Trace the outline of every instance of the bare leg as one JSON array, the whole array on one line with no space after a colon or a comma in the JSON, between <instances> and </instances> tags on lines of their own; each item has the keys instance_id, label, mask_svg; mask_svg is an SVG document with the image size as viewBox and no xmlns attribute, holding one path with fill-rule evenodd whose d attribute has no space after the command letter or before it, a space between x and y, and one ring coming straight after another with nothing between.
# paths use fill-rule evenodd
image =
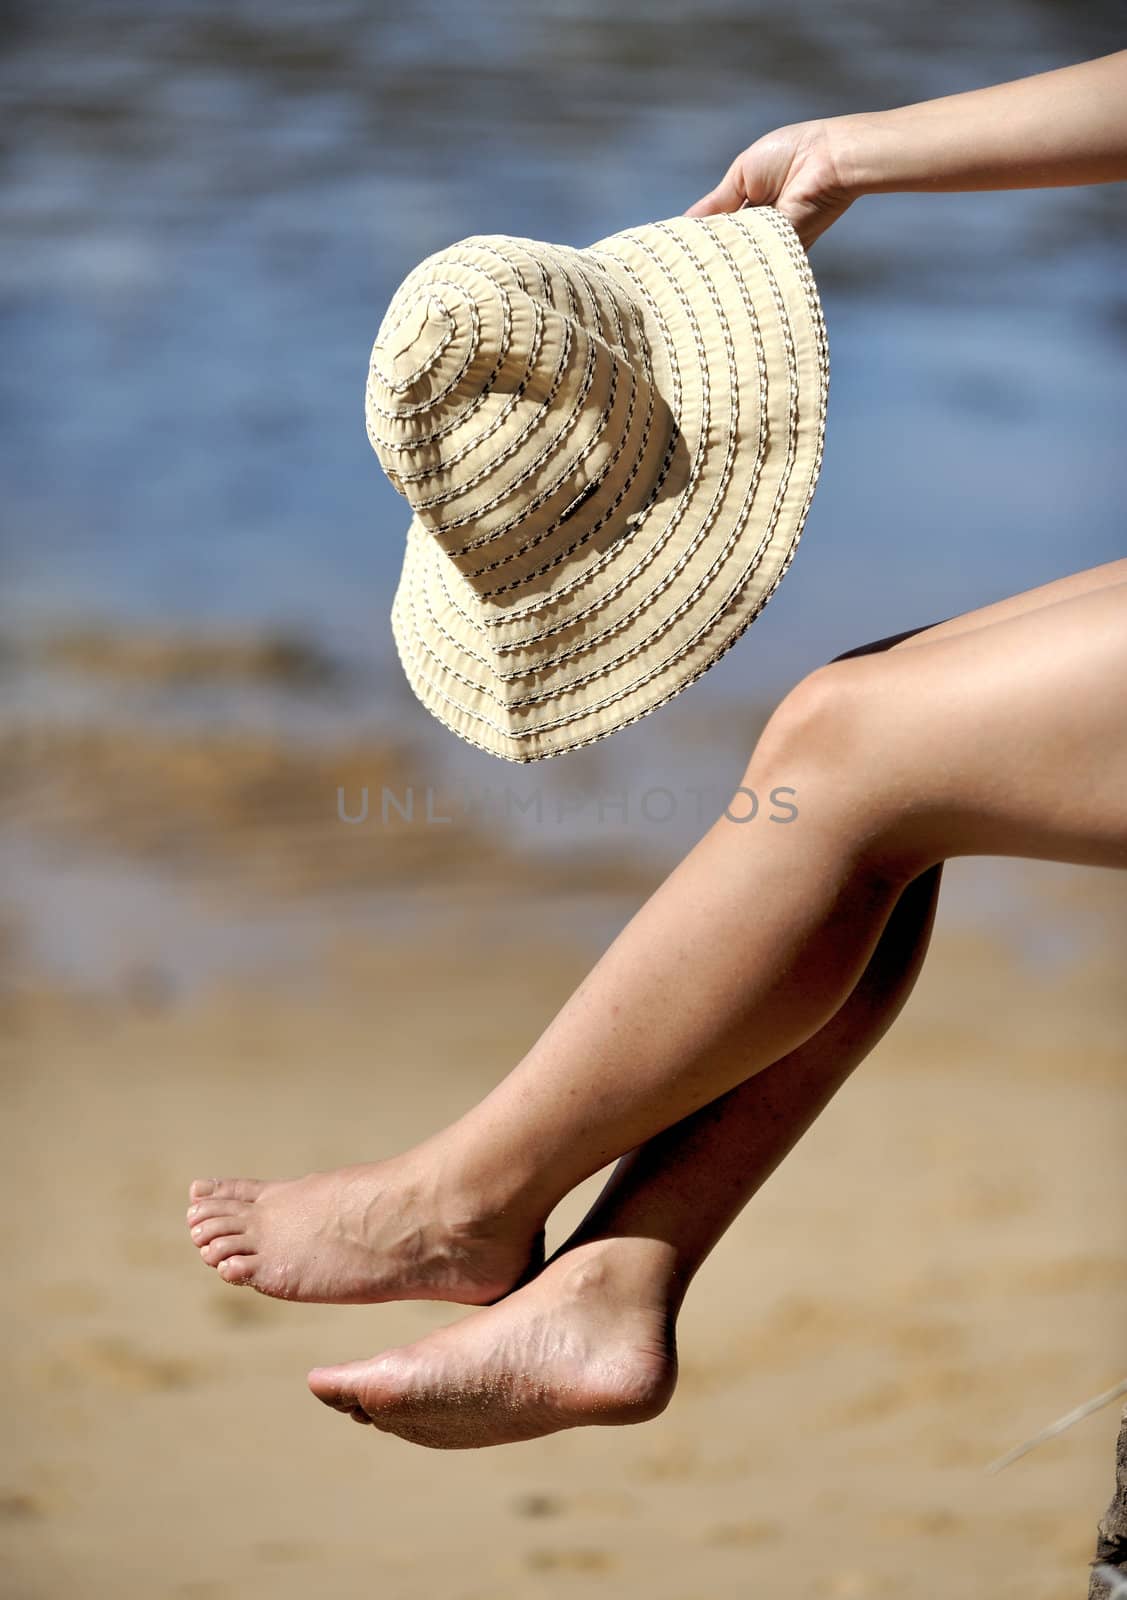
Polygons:
<instances>
[{"instance_id":1,"label":"bare leg","mask_svg":"<svg viewBox=\"0 0 1127 1600\"><path fill-rule=\"evenodd\" d=\"M1127 561L1033 591L1052 605L978 627L986 612L953 619L879 657L840 661L802 684L777 713L751 760L746 785L765 795L779 783L798 789L800 822L768 832L720 820L634 919L517 1070L460 1123L396 1163L320 1176L291 1185L218 1184L197 1202L192 1231L207 1260L232 1280L301 1298L387 1298L396 1293L485 1301L511 1285L530 1256L542 1218L574 1183L795 1049L833 1017L862 974L905 884L946 854L982 851L1121 863L1127 854L1120 798L1127 743L1114 687L1123 670ZM319 1260L348 1250L359 1292L313 1293L279 1279L279 1260L298 1261L307 1238ZM452 1260L478 1268L488 1257L492 1271L440 1273ZM410 1212L429 1223L401 1245ZM977 686L969 717L966 685ZM507 1274L495 1264L508 1251Z\"/></svg>"},{"instance_id":2,"label":"bare leg","mask_svg":"<svg viewBox=\"0 0 1127 1600\"><path fill-rule=\"evenodd\" d=\"M722 818L647 902L515 1071L465 1118L460 1132L512 1165L537 1203L552 1205L578 1181L797 1047L832 1017L861 976L904 886L934 863L958 854L1001 854L1127 867L1127 562L1117 583L982 627L943 634L937 628L906 646L838 662L807 679L770 723L751 760L744 785L762 796L781 784L795 787L801 816L792 824L759 830Z\"/></svg>"},{"instance_id":3,"label":"bare leg","mask_svg":"<svg viewBox=\"0 0 1127 1600\"><path fill-rule=\"evenodd\" d=\"M916 979L929 936L941 869L936 865L902 892L862 978L838 1012L815 1036L764 1071L623 1158L591 1214L538 1280L492 1310L372 1361L316 1370L309 1379L317 1396L356 1417L423 1443L447 1448L512 1440L582 1423L640 1421L665 1405L675 1382L674 1321L692 1275L731 1221L891 1024ZM1062 586L1050 586L976 613L864 648L858 655L893 646L907 648L1027 611L1061 597ZM1071 596L1098 586L1105 569L1068 580Z\"/></svg>"},{"instance_id":4,"label":"bare leg","mask_svg":"<svg viewBox=\"0 0 1127 1600\"><path fill-rule=\"evenodd\" d=\"M935 865L903 891L863 976L839 1011L810 1042L623 1158L581 1227L536 1279L499 1304L408 1346L368 1360L312 1371L309 1381L315 1396L356 1419L434 1448L456 1448L511 1442L586 1423L619 1424L648 1420L667 1405L676 1381L675 1321L691 1278L728 1226L894 1020L922 965L942 871Z\"/></svg>"}]
</instances>

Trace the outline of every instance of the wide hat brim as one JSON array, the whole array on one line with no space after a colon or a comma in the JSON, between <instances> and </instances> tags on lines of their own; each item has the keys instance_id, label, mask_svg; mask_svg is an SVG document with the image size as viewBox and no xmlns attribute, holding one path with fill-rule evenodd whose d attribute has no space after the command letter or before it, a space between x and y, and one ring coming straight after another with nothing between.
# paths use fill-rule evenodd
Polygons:
<instances>
[{"instance_id":1,"label":"wide hat brim","mask_svg":"<svg viewBox=\"0 0 1127 1600\"><path fill-rule=\"evenodd\" d=\"M574 271L599 270L614 279L636 313L650 360L652 392L672 426L669 449L651 501L590 550L581 549L553 575L556 588L524 603L518 592L504 612L464 581L420 517L412 518L391 617L394 640L408 681L423 706L463 740L508 761L528 764L600 741L664 705L713 666L759 615L793 560L814 492L822 458L829 376L826 331L814 279L796 232L773 208L748 208L719 217L671 219L616 233L580 251L560 248Z\"/></svg>"}]
</instances>

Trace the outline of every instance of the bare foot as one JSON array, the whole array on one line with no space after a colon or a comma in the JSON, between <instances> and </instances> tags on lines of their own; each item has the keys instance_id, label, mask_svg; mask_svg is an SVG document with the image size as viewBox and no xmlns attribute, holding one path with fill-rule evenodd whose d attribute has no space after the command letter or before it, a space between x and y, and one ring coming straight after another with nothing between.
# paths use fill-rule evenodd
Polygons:
<instances>
[{"instance_id":1,"label":"bare foot","mask_svg":"<svg viewBox=\"0 0 1127 1600\"><path fill-rule=\"evenodd\" d=\"M670 1302L657 1288L648 1257L664 1248L651 1240L619 1239L583 1244L557 1257L533 1280L499 1303L409 1345L368 1360L312 1370L309 1388L325 1403L379 1429L436 1449L471 1448L529 1439L576 1426L641 1422L660 1414L670 1400L676 1382L676 1360Z\"/></svg>"},{"instance_id":2,"label":"bare foot","mask_svg":"<svg viewBox=\"0 0 1127 1600\"><path fill-rule=\"evenodd\" d=\"M248 1286L275 1298L309 1302L357 1304L402 1299L437 1299L488 1306L541 1266L542 1232L509 1214L500 1216L478 1200L467 1201L439 1179L442 1164L420 1150L376 1164L353 1166L287 1181L197 1180L191 1186L187 1225L204 1261L230 1284Z\"/></svg>"}]
</instances>

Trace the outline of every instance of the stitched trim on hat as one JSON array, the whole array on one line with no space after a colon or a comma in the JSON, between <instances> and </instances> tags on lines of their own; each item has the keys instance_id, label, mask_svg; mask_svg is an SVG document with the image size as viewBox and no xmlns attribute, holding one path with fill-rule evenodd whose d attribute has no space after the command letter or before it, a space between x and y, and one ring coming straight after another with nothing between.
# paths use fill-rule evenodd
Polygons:
<instances>
[{"instance_id":1,"label":"stitched trim on hat","mask_svg":"<svg viewBox=\"0 0 1127 1600\"><path fill-rule=\"evenodd\" d=\"M613 341L608 340L603 331L603 317L599 302L599 296L592 287L590 275L580 267L575 269L575 275L585 287L596 319L597 326L594 334L584 326L584 331L594 348L601 344L607 347L613 359L620 355L629 363L629 353L626 347L624 337L624 329L615 296L612 292L609 296L617 339ZM586 498L602 479L615 457L611 462L598 479L592 480L561 514L555 523L535 540L529 542L518 555L550 535L567 519L582 498ZM446 552L452 556L460 556L475 548L481 547L495 539L515 525L527 515L529 509L535 508L526 505L516 519L500 528L485 535L481 538L470 542L456 550ZM572 321L582 326L581 319L577 316L575 294L570 277L565 272L556 276L562 280L567 291L570 310L568 321L568 331L570 335ZM646 366L647 378L652 379L648 361L644 333L636 312L631 308L635 337L643 350ZM599 421L599 431L613 409L614 397L613 389L611 397ZM585 373L585 379L576 410L581 408L583 395L588 392L590 380ZM530 475L544 458L544 453L526 467L526 475ZM562 379L562 371L548 397L548 404L558 390L558 384ZM484 507L479 508L475 515L480 515L482 511L490 509L495 502L490 502ZM627 419L626 432L628 437L631 422L633 407ZM645 444L648 440L648 425L643 435L643 455ZM470 575L478 576L492 568L486 567ZM589 538L594 529L583 535L584 539ZM542 274L547 282L547 275L541 264ZM554 306L554 297L548 289L549 295ZM475 482L487 474L481 474L478 478L470 482ZM602 524L602 519L595 526L596 530ZM619 362L615 359L615 369ZM506 559L518 559L514 556ZM612 284L611 289L618 287ZM562 432L556 438L562 437ZM652 402L650 408L652 413ZM443 465L452 464L448 462ZM518 580L523 582L528 580Z\"/></svg>"},{"instance_id":2,"label":"stitched trim on hat","mask_svg":"<svg viewBox=\"0 0 1127 1600\"><path fill-rule=\"evenodd\" d=\"M647 287L631 273L637 288L646 300L662 331L673 375L673 400L670 406L674 419L674 430L652 489L638 512L639 518L655 502L671 467L680 433L681 393L680 369L666 321ZM579 549L613 516L632 483L636 470L623 486L623 490L591 529L526 578L487 592L483 598L493 599L545 575ZM503 616L465 619L479 632L487 632L490 627L502 626L535 614L543 602L539 596L525 606L507 610ZM552 594L556 602L588 582L616 557L613 547ZM503 651L517 649L570 626L574 619L569 618L538 633L493 647ZM639 342L644 354L646 376L652 395L656 388L644 328L639 328ZM652 548L653 553L661 548L679 519L678 508L674 506L661 538ZM691 487L692 479L678 495L683 505ZM707 386L707 373L702 363L702 385ZM698 356L704 351L698 339Z\"/></svg>"},{"instance_id":3,"label":"stitched trim on hat","mask_svg":"<svg viewBox=\"0 0 1127 1600\"><path fill-rule=\"evenodd\" d=\"M644 448L633 470L622 486L622 490L594 523L572 543L558 552L550 561L525 578L486 592L481 598L494 598L544 575L586 545L614 514L631 487L644 454ZM462 611L446 588L444 574L439 572L438 580L448 602L484 640L489 625L502 625L534 613L543 600L534 600L527 606L514 608L498 619L473 617ZM671 467L680 433L676 425L653 486L643 505L634 515L641 516L657 498ZM674 396L672 405L675 421L680 409L681 390L680 371L665 322L648 290L643 289L654 314L665 333L673 375ZM647 341L635 310L634 316L643 357L650 402L643 434L643 445L648 444L655 388ZM598 572L614 554L609 551L576 576L573 581L553 594L553 600L571 592ZM549 529L525 548L531 548L557 530L573 509L574 501ZM500 650L520 648L526 641L493 647ZM560 629L571 625L569 621L559 624Z\"/></svg>"},{"instance_id":4,"label":"stitched trim on hat","mask_svg":"<svg viewBox=\"0 0 1127 1600\"><path fill-rule=\"evenodd\" d=\"M710 523L711 515L673 569L668 573L659 586L648 593L635 608L599 634L587 637L560 655L510 674L497 673L491 662L482 657L475 657L496 676L509 681L567 660L571 656L593 647L629 623L676 575L695 551ZM690 502L699 472L700 454L694 460L687 484L682 491L678 506L663 533L662 538L644 552L637 563L620 577L611 589L599 596L598 604L601 609L619 593L623 592L655 557L666 541ZM760 390L760 417L766 416L766 389L765 358L760 327L741 269L714 230L712 235L731 269L755 338ZM771 266L756 241L751 240L758 261L771 289L786 350L792 402L789 409L792 432L796 410L794 358L790 327L785 305ZM522 650L554 633L564 631L582 618L566 617L535 634L494 646L494 650L504 653ZM680 283L672 279L691 329L703 371L704 353L698 323L689 306ZM446 599L479 636L495 621L491 618L483 619L483 625L462 610L455 598L445 588L440 571L438 577ZM686 246L685 251L693 261L699 278L705 282L725 331L727 341L726 321L719 309L716 295L708 276L698 260ZM753 496L762 470L766 441L761 430L753 479L748 492ZM746 497L739 522L718 560L723 560L734 544L748 512L748 501ZM777 504L767 533L751 564L756 567L772 535L778 514ZM634 240L644 248L658 270L668 279L672 276L667 264L654 254L642 240ZM630 274L639 289L652 301L645 286L628 265L615 256L616 262ZM594 567L584 574L581 581L585 581L615 556L612 549ZM664 224L655 224L677 241L681 238ZM509 615L499 620L503 623L513 620ZM552 599L559 598L560 590Z\"/></svg>"},{"instance_id":5,"label":"stitched trim on hat","mask_svg":"<svg viewBox=\"0 0 1127 1600\"><path fill-rule=\"evenodd\" d=\"M600 608L625 589L668 542L674 530L692 505L693 492L700 475L711 417L711 390L704 345L698 320L679 282L673 278L671 268L646 246L646 251L657 270L671 282L681 302L683 312L696 348L702 389L699 437L687 481L659 538L599 601ZM711 524L730 478L734 451L735 421L729 431L726 458L709 513L697 535L668 574L662 585L652 591L615 626L624 626L683 568ZM735 355L728 326L714 289L710 288L713 305L723 332L729 368L728 392L738 415L738 377L735 364ZM427 607L430 622L459 652L474 656L495 678L516 679L539 670L539 666L527 667L507 675L496 671L494 664L455 641L442 628ZM494 648L507 653L541 640L574 624L574 617L532 635ZM761 417L764 364L761 336L757 320L752 312L752 324L756 342L756 353L761 390ZM436 576L444 597L467 623L473 624L474 619L464 612L446 586L440 567ZM628 274L656 312L656 305L648 289L627 264L615 255L616 264ZM669 352L676 375L676 400L680 406L680 374L673 353L675 345L662 318L663 331L669 342ZM750 493L754 493L763 459L766 441L761 428L758 454ZM595 639L582 642L556 659L563 660L591 646L614 629L609 629ZM614 557L616 551L610 550L585 574L582 581L587 581ZM699 260L686 248L698 276L704 273ZM668 453L670 460L676 441L675 434ZM498 704L514 703L494 696ZM635 648L643 648L648 639ZM676 243L680 243L676 235L672 235ZM434 657L442 665L441 658Z\"/></svg>"},{"instance_id":6,"label":"stitched trim on hat","mask_svg":"<svg viewBox=\"0 0 1127 1600\"><path fill-rule=\"evenodd\" d=\"M695 535L659 584L629 613L595 640L584 640L558 659L564 660L581 653L630 622L677 577L701 545L720 510L732 476L739 409L739 377L730 329L716 289L698 256L678 234L663 228L693 265L698 279L706 285L724 341L728 362L728 393L733 411L724 460L710 506ZM731 534L698 585L654 633L649 634L612 660L601 662L587 674L561 685L519 698L497 696L489 686L476 683L427 650L441 668L502 707L510 710L558 698L608 674L662 636L688 608L697 603L709 580L738 541L747 520L758 483L765 452L765 432L761 426L758 457ZM675 283L701 362L703 390L701 434L688 485L679 502L677 521L692 504L692 488L699 477L711 417L710 384L700 326L680 283ZM755 569L773 534L783 502L796 449L797 373L791 341L788 345L789 410L788 456L776 495L771 520L747 572ZM510 674L499 673L491 662L479 657L445 631L429 607L424 588L423 597L430 626L441 634L460 656L469 656L485 666L495 681L514 681L539 674L553 663L540 661ZM601 701L558 720L562 725L627 695L692 647L695 637L647 674ZM765 369L758 320L752 313L762 400ZM776 302L786 342L790 336L781 296ZM541 723L511 736L525 738L554 725ZM655 268L671 276L668 266L645 245ZM639 562L626 577L634 577L643 564ZM743 288L745 307L750 310L750 302ZM730 266L736 271L731 256L725 251ZM742 285L742 277L736 272L737 281Z\"/></svg>"},{"instance_id":7,"label":"stitched trim on hat","mask_svg":"<svg viewBox=\"0 0 1127 1600\"><path fill-rule=\"evenodd\" d=\"M522 445L550 407L563 379L565 368L560 366L550 391L529 421L503 452L474 476L447 493L413 504L416 511L453 500L492 475L496 468ZM593 386L597 361L598 347L593 339L588 345L577 405L563 427L549 440L526 470L530 473L556 449L560 440L570 432L581 415L582 403ZM436 525L433 531L444 533L484 515L508 497L521 481L519 476L491 499L463 517ZM446 553L450 558L462 556L493 538L495 534L489 534L455 549L447 549ZM567 323L565 340L569 354L573 336L571 325ZM617 379L614 375L611 386L611 407Z\"/></svg>"},{"instance_id":8,"label":"stitched trim on hat","mask_svg":"<svg viewBox=\"0 0 1127 1600\"><path fill-rule=\"evenodd\" d=\"M612 365L611 391L591 438L574 459L567 464L552 484L531 499L523 501L514 515L505 523L479 539L468 542L461 550L468 551L488 544L519 524L555 494L571 473L602 440L602 431L613 408L617 392L620 362ZM490 500L459 517L431 527L434 533L443 534L474 521L509 497L522 480L518 476ZM519 558L554 532L565 517L561 516L549 529L529 540L521 550L476 570L469 575L476 577ZM625 444L635 404L637 380L632 368L627 366L631 383L631 395L626 433L614 454L599 474L598 482L613 465ZM533 465L537 465L551 453L555 441L551 441ZM506 587L516 587L529 580L521 579ZM605 342L592 340L592 349Z\"/></svg>"},{"instance_id":9,"label":"stitched trim on hat","mask_svg":"<svg viewBox=\"0 0 1127 1600\"><path fill-rule=\"evenodd\" d=\"M643 354L647 376L652 386L641 443L638 453L640 459L624 485L622 493L593 527L589 528L561 555L560 560L585 544L614 512L632 483L647 448L653 410L652 379L644 333L635 309L630 307L635 335ZM475 258L477 253L488 253L498 258L510 273L514 270L511 254L503 253L482 241L469 240L462 243L467 249L472 248L474 255L468 258L463 254L455 257L459 264L467 265L486 279L497 291L507 314L509 306L507 286L499 281L483 268L479 260ZM630 410L627 416L623 439L618 450L605 466L597 479L586 485L562 511L554 523L524 549L531 548L533 544L542 542L550 537L574 511L578 504L592 492L593 486L600 482L613 467L627 440L633 423L634 398L632 394ZM556 491L565 476L575 468L597 441L597 436L582 454L570 464L561 478L547 490L545 496L531 503L525 502L516 517L502 527L455 550L447 550L448 556L459 556L474 548L483 546L519 523L545 498ZM551 283L561 281L566 292L571 317L577 321L575 293L570 277L567 273L557 273L555 278L550 281L542 261L529 251L524 253L531 256L539 272L546 299L557 309ZM386 441L374 432L370 424L368 428L369 437L375 446L402 451L419 448L421 444L435 439L450 431L464 419L464 413L453 423L427 436L425 440L415 439L408 441ZM602 291L609 302L616 332L618 336L616 348L626 355L623 326L616 295L620 287L612 281ZM573 266L573 270L587 292L597 325L599 339L603 338L603 316L598 295L591 286L591 278L581 266ZM498 503L494 500L476 508L463 518L442 524L431 530L437 534L443 534L461 523L473 521ZM667 473L676 439L671 444L653 492L655 496ZM422 508L454 498L462 493L467 486L463 485L456 490L430 501L420 503ZM471 576L479 576L502 565L507 561L519 559L522 551L482 568ZM451 280L432 277L423 284L440 282L458 289L464 296L465 288ZM395 478L397 485L428 474L424 472L408 475L396 473ZM607 407L599 420L600 431L613 406L615 395L613 388ZM524 289L524 275L518 264L516 268L516 275ZM490 377L490 384L494 381L502 363L499 361ZM455 457L442 464L444 468L464 455L464 449ZM525 577L505 587L516 587L531 580ZM393 418L398 414L385 412L373 401L374 408L383 414ZM426 261L415 272L425 276ZM506 408L504 416L515 402L514 396ZM515 485L511 485L499 498L510 492ZM450 252L444 252L444 258L450 260ZM480 477L487 475L483 473L472 482L480 481ZM538 462L525 469L531 471ZM478 626L468 617L471 626ZM408 284L414 277L413 273L407 280ZM585 378L584 393L588 392ZM636 378L632 374L632 383L636 383ZM497 590L489 593L500 593L505 591ZM480 403L481 396L475 404Z\"/></svg>"},{"instance_id":10,"label":"stitched trim on hat","mask_svg":"<svg viewBox=\"0 0 1127 1600\"><path fill-rule=\"evenodd\" d=\"M825 329L809 264L793 230L778 213L769 213L770 223L782 240L804 288L816 347L819 356L820 380L815 452L804 498L800 508L790 548L769 586L760 597L754 609L710 657L687 678L674 685L668 695L628 717L612 728L601 729L585 737L532 754L517 754L474 738L461 726L442 716L431 704L427 706L437 719L471 744L506 759L524 762L546 758L582 747L638 720L654 711L694 681L727 651L750 625L774 592L793 559L816 484L822 457L828 369ZM489 727L505 742L535 737L567 722L592 715L609 704L633 692L693 647L713 626L738 607L738 596L751 580L755 569L754 565L732 594L686 646L631 685L552 723L538 725L529 729L516 730L499 724L460 705L418 670L418 659L410 656L405 638L396 628L396 644L413 685L415 674L430 691L457 711L461 717L478 721ZM796 382L797 375L793 357L793 344L784 306L780 306L780 325L790 346L791 416L790 443L786 480L787 487L796 449L797 432L795 424L797 409ZM734 272L746 305L750 303L742 279L732 262ZM781 484L772 521L772 531L777 519L783 495ZM726 319L713 291L714 304L726 330ZM481 685L462 678L467 686L488 695ZM431 657L444 672L452 670L437 658ZM700 269L700 263L686 245L685 251ZM699 598L700 588L684 604L690 604ZM775 277L765 262L765 269L773 282ZM451 640L460 653L465 647ZM653 641L651 635L638 649ZM732 219L724 219L734 227L739 227ZM731 264L731 256L725 248L724 252ZM760 548L765 548L770 532ZM567 694L566 688L556 694ZM605 663L602 671L610 670ZM684 605L673 616L679 615ZM423 697L416 686L416 693Z\"/></svg>"},{"instance_id":11,"label":"stitched trim on hat","mask_svg":"<svg viewBox=\"0 0 1127 1600\"><path fill-rule=\"evenodd\" d=\"M384 386L397 393L402 393L412 386L425 371L437 361L449 344L456 330L452 314L439 295L433 293L427 297L428 303L432 300L440 306L450 325L441 339L409 375L389 380L379 372L379 380ZM421 294L402 308L402 316L424 297ZM380 347L380 340L373 348L373 363L375 349Z\"/></svg>"},{"instance_id":12,"label":"stitched trim on hat","mask_svg":"<svg viewBox=\"0 0 1127 1600\"><path fill-rule=\"evenodd\" d=\"M390 411L380 405L370 392L373 381L383 388L390 388L371 361L369 365L369 381L366 391L366 403L378 414L392 420L398 420L430 409L455 388L461 380L476 354L480 344L480 317L476 303L463 288L450 280L434 279L434 283L460 290L461 298L468 311L471 325L471 333L465 358L453 376L444 387L415 404L399 406L394 411ZM443 303L447 315L453 315Z\"/></svg>"},{"instance_id":13,"label":"stitched trim on hat","mask_svg":"<svg viewBox=\"0 0 1127 1600\"><path fill-rule=\"evenodd\" d=\"M427 465L413 472L397 474L399 483L413 483L446 471L456 465L500 428L519 403L536 373L536 364L543 346L546 317L544 307L534 300L534 327L526 369L517 387L486 428L451 454L443 456L438 465ZM537 410L542 410L550 401L570 356L571 334L570 325L565 325L565 335L562 341L556 379L551 392ZM520 443L536 420L535 414L532 421L517 438ZM419 509L419 503L415 502L415 510ZM434 502L422 502L428 505Z\"/></svg>"},{"instance_id":14,"label":"stitched trim on hat","mask_svg":"<svg viewBox=\"0 0 1127 1600\"><path fill-rule=\"evenodd\" d=\"M779 296L776 301L780 314L780 325L784 332L784 340L788 346L789 410L791 425L788 431L789 448L786 468L777 493L770 525L756 558L735 591L702 627L686 645L660 663L638 680L600 701L592 703L551 723L539 723L527 729L514 730L495 723L477 713L471 712L466 707L457 707L466 715L479 718L503 737L513 739L529 738L548 731L553 728L592 714L641 687L693 647L700 638L735 605L735 595L743 591L751 580L762 552L772 536L789 482L797 445L797 369L793 354L793 342L785 312L785 305ZM496 704L512 707L543 699L553 698L552 692L531 696L521 701L502 701L484 686L467 679L436 657L432 656L437 665L470 687L494 700ZM585 679L577 680L555 691L554 696L558 697L611 670L618 662L605 663ZM756 609L755 616L781 579L782 573L790 563L797 542L795 538L780 570ZM815 463L801 513L803 520L811 498L821 456L820 447L816 452ZM664 632L675 618L697 600L705 585L703 581L662 628ZM725 248L724 253L729 261L741 290L746 306L750 304L747 298L745 285L729 252ZM816 343L821 351L824 346L824 325L820 330L815 317L813 328ZM458 706L457 702L437 687L432 680L425 680L432 691L438 693L451 705ZM655 636L651 635L619 660L624 659L652 642ZM713 296L714 306L722 321L727 323L714 292L710 290ZM699 261L688 247L684 245L685 253L692 259L699 270L703 270ZM740 524L745 520L750 501L750 493L745 499ZM777 292L777 285L768 265L764 263L765 268ZM445 634L449 641L460 651L465 649ZM810 288L807 284L807 294L809 298ZM416 638L421 637L416 628ZM731 375L734 383L734 371ZM821 413L824 418L824 406ZM423 638L424 650L426 644Z\"/></svg>"},{"instance_id":15,"label":"stitched trim on hat","mask_svg":"<svg viewBox=\"0 0 1127 1600\"><path fill-rule=\"evenodd\" d=\"M383 449L407 452L421 448L442 438L459 428L491 395L493 386L509 355L512 335L507 298L502 309L503 321L499 357L481 390L463 410L441 427L426 435L416 435L405 441L385 440L374 434L369 420L368 435L375 448L377 440ZM456 247L452 246L442 254L445 260L455 264L467 266L491 283L495 283L476 258L454 253ZM549 278L543 263L525 251L538 270L544 299L556 309ZM493 255L513 271L513 261L493 246L474 245L475 252ZM575 316L575 297L570 283L565 283L568 300L568 315ZM537 297L526 287L523 270L518 264L515 269L521 289L532 299ZM506 416L515 404L517 396L512 396L500 414ZM425 261L408 276L407 283L425 266ZM380 412L394 420L400 413ZM366 404L370 398L370 387L366 391Z\"/></svg>"}]
</instances>

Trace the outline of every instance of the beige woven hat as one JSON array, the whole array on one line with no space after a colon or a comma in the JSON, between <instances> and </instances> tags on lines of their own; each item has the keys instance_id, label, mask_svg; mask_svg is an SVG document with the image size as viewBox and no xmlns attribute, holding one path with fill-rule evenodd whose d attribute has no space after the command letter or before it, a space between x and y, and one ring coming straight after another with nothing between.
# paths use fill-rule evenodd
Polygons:
<instances>
[{"instance_id":1,"label":"beige woven hat","mask_svg":"<svg viewBox=\"0 0 1127 1600\"><path fill-rule=\"evenodd\" d=\"M828 383L827 341L818 296L804 251L791 225L773 208L747 208L731 214L655 222L617 233L582 249L503 235L470 236L425 258L399 286L378 331L365 392L368 435L391 481L412 505L404 565L392 609L393 633L406 675L422 704L461 738L507 760L530 763L600 740L663 705L716 662L760 612L788 568L804 525L821 462Z\"/></svg>"}]
</instances>

